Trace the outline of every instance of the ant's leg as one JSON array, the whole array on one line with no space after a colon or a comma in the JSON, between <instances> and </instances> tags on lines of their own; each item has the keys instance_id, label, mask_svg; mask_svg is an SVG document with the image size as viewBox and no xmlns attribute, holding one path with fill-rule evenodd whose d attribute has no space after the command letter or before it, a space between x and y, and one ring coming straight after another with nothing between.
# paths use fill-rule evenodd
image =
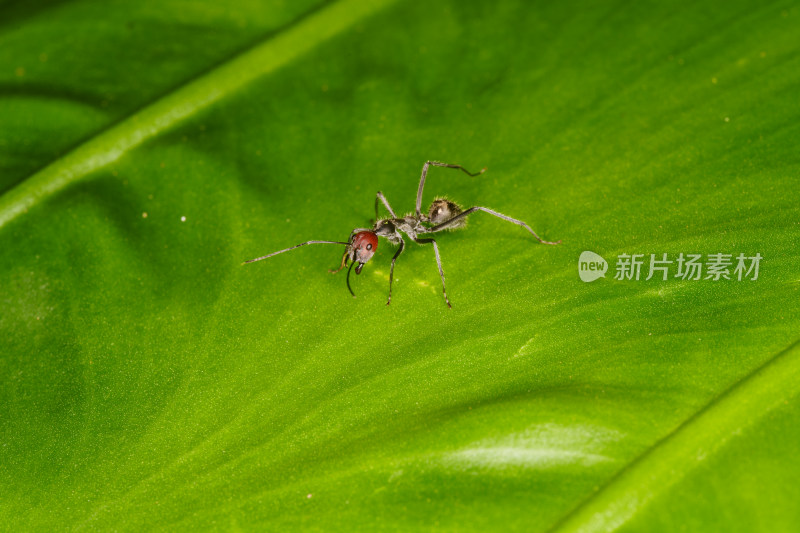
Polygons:
<instances>
[{"instance_id":1,"label":"ant's leg","mask_svg":"<svg viewBox=\"0 0 800 533\"><path fill-rule=\"evenodd\" d=\"M561 243L561 240L553 242L544 240L539 237L525 222L512 218L500 213L484 207L475 206L468 209L456 216L442 223L430 228L430 232L438 232L452 227L463 220L463 218L476 211L482 211L525 228L542 244L556 245Z\"/></svg>"},{"instance_id":2,"label":"ant's leg","mask_svg":"<svg viewBox=\"0 0 800 533\"><path fill-rule=\"evenodd\" d=\"M386 305L390 305L391 300L392 286L393 276L393 272L395 265L397 259L404 249L405 241L400 239L400 247L394 255L392 259L390 270L390 277L389 296Z\"/></svg>"},{"instance_id":3,"label":"ant's leg","mask_svg":"<svg viewBox=\"0 0 800 533\"><path fill-rule=\"evenodd\" d=\"M480 171L476 173L472 173L459 165L449 164L433 161L427 161L424 165L422 171L416 201L416 214L417 218L421 218L421 204L424 186L429 166L445 167L448 168L459 169L473 177L481 174L486 171L485 167Z\"/></svg>"},{"instance_id":4,"label":"ant's leg","mask_svg":"<svg viewBox=\"0 0 800 533\"><path fill-rule=\"evenodd\" d=\"M443 292L444 298L449 308L452 308L446 293L445 279L441 263L440 256L437 244L435 239L418 239L418 238L414 241L420 244L432 243L434 248L435 254L440 276L443 286Z\"/></svg>"},{"instance_id":5,"label":"ant's leg","mask_svg":"<svg viewBox=\"0 0 800 533\"><path fill-rule=\"evenodd\" d=\"M375 219L376 223L379 219L378 214L379 200L383 202L384 205L387 209L391 215L393 219L396 219L397 217L395 213L389 204L387 200L381 191L378 191L376 196L375 205Z\"/></svg>"}]
</instances>

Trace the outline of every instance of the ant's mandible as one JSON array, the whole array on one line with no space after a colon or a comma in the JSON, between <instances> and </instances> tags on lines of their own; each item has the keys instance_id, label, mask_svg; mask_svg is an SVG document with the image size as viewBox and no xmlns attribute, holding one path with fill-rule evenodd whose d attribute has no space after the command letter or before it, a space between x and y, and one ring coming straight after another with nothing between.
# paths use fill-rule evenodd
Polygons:
<instances>
[{"instance_id":1,"label":"ant's mandible","mask_svg":"<svg viewBox=\"0 0 800 533\"><path fill-rule=\"evenodd\" d=\"M485 207L476 206L463 210L455 203L443 198L438 198L433 201L426 215L421 212L422 195L427 173L430 166L451 168L460 170L471 176L476 176L485 172L486 168L476 173L472 173L459 165L428 161L423 166L417 194L415 213L401 217L397 216L381 191L377 193L375 203L376 221L372 228L357 228L352 231L348 242L312 240L244 262L249 263L259 261L310 244L334 244L346 246L340 267L328 272L337 273L350 263L346 279L347 286L351 293L355 297L349 281L351 271L354 265L357 276L377 250L379 237L386 238L390 243L400 246L392 258L389 279L389 294L387 305L391 304L391 295L394 267L397 259L404 249L405 243L402 233L418 244L432 244L443 288L444 299L448 307L452 307L446 293L445 280L436 239L430 238L420 238L419 235L460 228L465 225L467 216L476 211L482 211L522 227L529 231L541 244L556 245L562 241L553 242L542 240L526 223ZM379 202L382 202L390 214L390 218L378 219Z\"/></svg>"}]
</instances>

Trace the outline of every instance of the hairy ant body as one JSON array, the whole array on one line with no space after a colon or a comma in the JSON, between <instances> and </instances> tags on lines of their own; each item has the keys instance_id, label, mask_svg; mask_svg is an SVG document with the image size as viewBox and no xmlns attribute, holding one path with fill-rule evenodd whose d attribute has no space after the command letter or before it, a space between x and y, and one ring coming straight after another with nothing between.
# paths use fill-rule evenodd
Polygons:
<instances>
[{"instance_id":1,"label":"hairy ant body","mask_svg":"<svg viewBox=\"0 0 800 533\"><path fill-rule=\"evenodd\" d=\"M432 244L443 288L444 299L448 307L452 307L446 293L445 279L437 243L434 238L420 238L419 235L460 228L465 225L467 216L476 211L482 211L525 228L542 244L556 245L562 241L549 242L542 239L525 223L485 207L476 206L463 210L455 203L443 198L435 198L426 215L421 212L422 195L429 166L452 168L460 170L471 176L476 176L485 172L486 168L476 173L472 173L459 165L449 164L428 160L423 167L416 200L416 209L414 214L398 217L381 191L377 192L375 203L376 220L372 228L357 228L352 231L348 242L330 241L310 241L244 262L249 263L262 260L309 244L336 244L346 246L340 267L328 272L337 273L350 264L346 279L348 290L356 297L350 285L350 273L354 265L357 276L377 250L379 237L386 238L390 243L400 246L392 258L389 279L389 294L387 305L391 304L391 295L394 267L397 259L406 246L402 234L419 244ZM380 202L384 205L392 217L379 219L378 211Z\"/></svg>"}]
</instances>

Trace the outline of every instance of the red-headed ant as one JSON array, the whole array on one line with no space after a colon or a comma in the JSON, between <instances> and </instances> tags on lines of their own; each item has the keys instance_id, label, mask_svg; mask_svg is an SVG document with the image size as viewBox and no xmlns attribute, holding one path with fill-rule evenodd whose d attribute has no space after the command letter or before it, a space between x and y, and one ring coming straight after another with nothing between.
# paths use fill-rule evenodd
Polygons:
<instances>
[{"instance_id":1,"label":"red-headed ant","mask_svg":"<svg viewBox=\"0 0 800 533\"><path fill-rule=\"evenodd\" d=\"M553 242L543 240L525 223L485 207L476 206L463 210L456 204L444 198L438 198L433 201L426 215L421 212L422 195L427 173L430 166L458 169L471 176L476 176L485 172L486 168L477 173L472 173L459 165L430 161L424 164L418 189L415 214L398 217L381 191L377 193L375 204L376 221L372 228L357 228L352 231L348 242L330 241L310 241L257 258L244 262L249 263L262 260L309 244L334 244L346 246L340 267L329 272L337 273L350 263L346 279L347 286L351 293L355 297L349 281L350 272L355 264L356 275L360 274L363 267L372 257L377 249L379 236L385 238L391 243L399 246L392 259L389 280L389 295L387 305L391 304L391 293L394 267L397 259L404 249L405 245L402 233L418 244L432 244L443 286L443 294L448 307L452 307L447 297L444 277L437 242L432 238L419 238L419 234L425 234L464 227L467 216L476 211L482 211L525 228L541 243L552 245L559 244L561 240ZM382 202L390 214L391 218L378 219L379 202Z\"/></svg>"}]
</instances>

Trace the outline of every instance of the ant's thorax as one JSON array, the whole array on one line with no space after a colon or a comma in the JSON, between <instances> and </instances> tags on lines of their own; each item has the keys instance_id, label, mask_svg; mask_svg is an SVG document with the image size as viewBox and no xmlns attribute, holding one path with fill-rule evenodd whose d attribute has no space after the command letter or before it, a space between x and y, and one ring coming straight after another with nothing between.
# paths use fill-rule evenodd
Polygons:
<instances>
[{"instance_id":1,"label":"ant's thorax","mask_svg":"<svg viewBox=\"0 0 800 533\"><path fill-rule=\"evenodd\" d=\"M419 218L413 215L407 215L400 218L385 219L379 220L374 225L373 230L377 236L385 238L391 243L397 245L402 241L402 236L401 232L405 234L412 240L416 240L418 235L430 232L429 228L423 224L422 217Z\"/></svg>"}]
</instances>

